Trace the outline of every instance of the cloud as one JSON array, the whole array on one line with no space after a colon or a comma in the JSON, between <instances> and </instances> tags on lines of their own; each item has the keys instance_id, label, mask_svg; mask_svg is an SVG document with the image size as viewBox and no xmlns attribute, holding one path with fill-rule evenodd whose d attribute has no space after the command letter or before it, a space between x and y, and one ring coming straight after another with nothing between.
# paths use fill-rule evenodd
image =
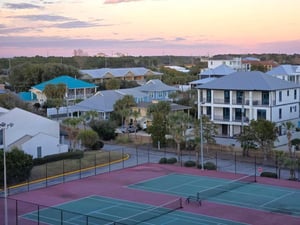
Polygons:
<instances>
[{"instance_id":1,"label":"cloud","mask_svg":"<svg viewBox=\"0 0 300 225\"><path fill-rule=\"evenodd\" d=\"M108 25L101 25L94 23L82 21L70 21L72 22L69 22L54 24L53 27L68 29L77 28L86 28L90 27L105 26L110 26Z\"/></svg>"},{"instance_id":2,"label":"cloud","mask_svg":"<svg viewBox=\"0 0 300 225\"><path fill-rule=\"evenodd\" d=\"M129 2L142 1L140 0L105 0L104 3L105 4L113 4L124 3Z\"/></svg>"},{"instance_id":3,"label":"cloud","mask_svg":"<svg viewBox=\"0 0 300 225\"><path fill-rule=\"evenodd\" d=\"M14 10L21 9L39 9L44 7L42 7L37 5L26 3L6 3L5 2L4 7L11 9L16 9Z\"/></svg>"},{"instance_id":4,"label":"cloud","mask_svg":"<svg viewBox=\"0 0 300 225\"><path fill-rule=\"evenodd\" d=\"M49 15L44 14L42 15L31 15L15 16L10 16L6 18L18 18L25 19L33 21L65 21L72 20L72 18L64 17L65 16Z\"/></svg>"},{"instance_id":5,"label":"cloud","mask_svg":"<svg viewBox=\"0 0 300 225\"><path fill-rule=\"evenodd\" d=\"M173 40L176 41L185 41L186 39L181 37L177 37Z\"/></svg>"},{"instance_id":6,"label":"cloud","mask_svg":"<svg viewBox=\"0 0 300 225\"><path fill-rule=\"evenodd\" d=\"M34 28L30 27L21 27L13 28L1 27L0 25L0 34L7 35L7 34L16 33L21 33L23 32L35 30Z\"/></svg>"},{"instance_id":7,"label":"cloud","mask_svg":"<svg viewBox=\"0 0 300 225\"><path fill-rule=\"evenodd\" d=\"M259 51L266 53L291 53L289 54L299 53L300 51L300 39L296 40L294 40L275 42L269 42L261 43L257 45L257 49L259 49Z\"/></svg>"}]
</instances>

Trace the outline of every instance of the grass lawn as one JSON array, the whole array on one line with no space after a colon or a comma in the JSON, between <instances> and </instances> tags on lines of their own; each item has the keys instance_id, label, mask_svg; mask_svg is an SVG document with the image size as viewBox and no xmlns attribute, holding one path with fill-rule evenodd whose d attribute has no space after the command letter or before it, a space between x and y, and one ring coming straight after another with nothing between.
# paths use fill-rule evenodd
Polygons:
<instances>
[{"instance_id":1,"label":"grass lawn","mask_svg":"<svg viewBox=\"0 0 300 225\"><path fill-rule=\"evenodd\" d=\"M77 170L82 170L104 164L114 161L121 160L122 158L122 152L90 151L86 151L83 158L79 159L72 159L62 160L54 162L50 162L46 164L35 166L31 171L30 181L41 179L47 177L59 175L65 173L70 173ZM123 158L127 156L124 153Z\"/></svg>"}]
</instances>

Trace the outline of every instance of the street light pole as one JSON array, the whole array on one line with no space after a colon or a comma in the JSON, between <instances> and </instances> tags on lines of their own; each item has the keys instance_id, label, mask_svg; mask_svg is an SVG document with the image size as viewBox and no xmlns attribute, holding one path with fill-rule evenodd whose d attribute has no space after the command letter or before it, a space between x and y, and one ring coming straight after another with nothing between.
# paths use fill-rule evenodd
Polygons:
<instances>
[{"instance_id":1,"label":"street light pole","mask_svg":"<svg viewBox=\"0 0 300 225\"><path fill-rule=\"evenodd\" d=\"M198 117L200 121L200 149L201 165L201 170L204 170L204 164L203 147L203 126L202 113L201 109L202 111L202 103L203 105L202 101L203 99L202 93L199 88L198 90Z\"/></svg>"},{"instance_id":2,"label":"street light pole","mask_svg":"<svg viewBox=\"0 0 300 225\"><path fill-rule=\"evenodd\" d=\"M7 180L6 163L6 142L5 133L6 129L13 126L13 123L6 124L5 122L2 122L0 125L2 131L3 145L3 164L4 170L3 168L4 174L4 219L5 225L8 225L8 214L7 197Z\"/></svg>"},{"instance_id":3,"label":"street light pole","mask_svg":"<svg viewBox=\"0 0 300 225\"><path fill-rule=\"evenodd\" d=\"M200 108L200 139L201 143L200 143L201 159L201 170L204 170L204 164L203 149L203 128L202 113Z\"/></svg>"}]
</instances>

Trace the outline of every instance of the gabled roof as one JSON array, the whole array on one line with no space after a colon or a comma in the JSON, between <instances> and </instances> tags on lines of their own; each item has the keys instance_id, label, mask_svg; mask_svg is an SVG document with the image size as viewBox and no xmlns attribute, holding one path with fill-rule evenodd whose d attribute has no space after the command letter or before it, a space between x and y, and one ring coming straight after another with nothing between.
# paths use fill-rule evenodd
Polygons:
<instances>
[{"instance_id":1,"label":"gabled roof","mask_svg":"<svg viewBox=\"0 0 300 225\"><path fill-rule=\"evenodd\" d=\"M212 81L216 79L219 79L214 77L209 77L207 78L201 79L190 82L188 83L191 85L201 85Z\"/></svg>"},{"instance_id":2,"label":"gabled roof","mask_svg":"<svg viewBox=\"0 0 300 225\"><path fill-rule=\"evenodd\" d=\"M286 65L282 65L278 66L267 72L268 75L276 76L279 75L296 75L296 74L300 75L300 65L294 65L284 64Z\"/></svg>"},{"instance_id":3,"label":"gabled roof","mask_svg":"<svg viewBox=\"0 0 300 225\"><path fill-rule=\"evenodd\" d=\"M136 76L145 75L149 72L150 72L155 75L161 75L161 73L155 72L150 70L143 67L134 67L130 68L106 68L94 69L80 70L81 73L89 75L91 78L96 79L100 79L104 77L108 74L112 74L115 77L122 77L126 76L126 74L130 73L130 72Z\"/></svg>"},{"instance_id":4,"label":"gabled roof","mask_svg":"<svg viewBox=\"0 0 300 225\"><path fill-rule=\"evenodd\" d=\"M68 89L88 88L94 88L97 86L95 85L90 83L74 78L67 75L63 75L55 78L48 81L46 81L32 87L32 88L37 89L41 91L43 91L46 85L50 84L54 84L54 85L62 83L66 85Z\"/></svg>"},{"instance_id":5,"label":"gabled roof","mask_svg":"<svg viewBox=\"0 0 300 225\"><path fill-rule=\"evenodd\" d=\"M131 88L132 89L130 89L107 90L98 92L93 96L87 99L82 101L74 106L70 106L69 108L74 110L87 111L94 110L100 112L112 112L115 102L121 99L126 95L130 95L137 99L148 97L148 95L137 90L135 90Z\"/></svg>"},{"instance_id":6,"label":"gabled roof","mask_svg":"<svg viewBox=\"0 0 300 225\"><path fill-rule=\"evenodd\" d=\"M108 90L104 91L98 92L95 95L82 101L79 103L69 107L71 110L88 111L94 110L100 112L112 112L113 110L113 106L115 102L124 97L123 95L119 93L114 90Z\"/></svg>"},{"instance_id":7,"label":"gabled roof","mask_svg":"<svg viewBox=\"0 0 300 225\"><path fill-rule=\"evenodd\" d=\"M199 74L202 75L210 76L213 75L218 75L222 76L230 74L236 72L234 69L224 64L221 65L216 67L212 69L209 69L205 70L201 73Z\"/></svg>"},{"instance_id":8,"label":"gabled roof","mask_svg":"<svg viewBox=\"0 0 300 225\"><path fill-rule=\"evenodd\" d=\"M199 89L204 89L227 90L242 90L249 91L253 90L262 91L267 91L287 89L294 88L299 88L299 85L294 83L270 76L264 73L257 71L253 71L249 72L236 72L227 76L224 76L202 85L198 86Z\"/></svg>"},{"instance_id":9,"label":"gabled roof","mask_svg":"<svg viewBox=\"0 0 300 225\"><path fill-rule=\"evenodd\" d=\"M138 87L132 88L139 90L143 92L150 92L167 91L176 91L180 90L178 88L167 85L160 80L158 79L153 79L151 80L150 80L143 85Z\"/></svg>"}]
</instances>

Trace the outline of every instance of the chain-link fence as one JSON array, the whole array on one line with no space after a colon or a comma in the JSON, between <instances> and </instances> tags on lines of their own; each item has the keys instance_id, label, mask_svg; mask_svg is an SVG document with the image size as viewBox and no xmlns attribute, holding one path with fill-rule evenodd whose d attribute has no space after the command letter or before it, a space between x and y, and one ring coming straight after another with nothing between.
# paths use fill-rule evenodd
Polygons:
<instances>
[{"instance_id":1,"label":"chain-link fence","mask_svg":"<svg viewBox=\"0 0 300 225\"><path fill-rule=\"evenodd\" d=\"M300 179L300 163L299 159L295 158L289 160L289 164L281 162L278 158L272 156L266 160L259 154L251 152L247 156L243 156L242 152L230 147L214 146L205 146L202 154L198 151L180 151L179 156L174 148L162 148L160 149L154 148L150 145L143 145L131 147L122 147L111 145L106 145L105 151L101 151L89 152L89 154L84 154L84 158L80 159L71 159L48 163L34 167L31 173L31 177L25 182L21 184L9 185L7 191L9 195L46 187L62 183L87 177L135 166L147 163L159 163L161 158L176 158L176 165L181 166L186 166L187 161L201 162L202 156L204 164L209 162L215 165L217 170L220 171L243 174L257 174L258 176L263 172L271 172L277 174L279 179L289 179L293 174L296 181Z\"/></svg>"}]
</instances>

